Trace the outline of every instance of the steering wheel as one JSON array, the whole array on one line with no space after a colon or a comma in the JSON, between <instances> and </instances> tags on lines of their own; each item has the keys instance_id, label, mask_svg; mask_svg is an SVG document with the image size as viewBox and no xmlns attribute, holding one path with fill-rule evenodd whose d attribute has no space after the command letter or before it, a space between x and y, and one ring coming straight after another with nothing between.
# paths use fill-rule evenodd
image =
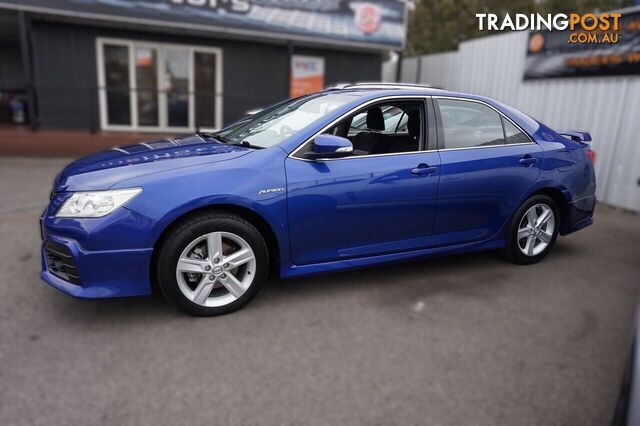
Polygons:
<instances>
[{"instance_id":1,"label":"steering wheel","mask_svg":"<svg viewBox=\"0 0 640 426\"><path fill-rule=\"evenodd\" d=\"M282 139L283 138L284 139L294 134L295 132L295 130L289 126L287 125L283 125L280 129L279 133Z\"/></svg>"}]
</instances>

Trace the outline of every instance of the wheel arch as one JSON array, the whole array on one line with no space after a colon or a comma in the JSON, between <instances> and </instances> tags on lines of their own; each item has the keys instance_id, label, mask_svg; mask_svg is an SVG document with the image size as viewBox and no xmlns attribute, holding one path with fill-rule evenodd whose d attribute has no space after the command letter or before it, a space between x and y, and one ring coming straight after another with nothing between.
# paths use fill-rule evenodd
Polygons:
<instances>
[{"instance_id":1,"label":"wheel arch","mask_svg":"<svg viewBox=\"0 0 640 426\"><path fill-rule=\"evenodd\" d=\"M197 215L205 213L220 212L232 213L243 218L253 225L264 238L269 252L270 274L272 276L277 275L279 271L280 257L280 244L271 224L260 214L246 207L233 204L226 204L222 203L202 206L187 211L172 219L163 229L153 245L152 258L150 264L150 278L152 287L155 291L156 281L156 266L158 250L171 232L184 221Z\"/></svg>"},{"instance_id":2,"label":"wheel arch","mask_svg":"<svg viewBox=\"0 0 640 426\"><path fill-rule=\"evenodd\" d=\"M559 210L560 218L560 226L559 230L561 234L566 230L569 207L569 203L568 196L561 190L555 187L548 186L537 189L524 198L523 202L535 195L545 195L550 197L556 204Z\"/></svg>"}]
</instances>

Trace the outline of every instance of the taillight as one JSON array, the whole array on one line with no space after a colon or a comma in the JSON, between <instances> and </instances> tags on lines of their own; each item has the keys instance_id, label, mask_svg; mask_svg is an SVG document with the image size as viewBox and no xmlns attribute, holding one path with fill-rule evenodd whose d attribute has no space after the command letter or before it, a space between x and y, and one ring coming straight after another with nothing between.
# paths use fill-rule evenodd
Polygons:
<instances>
[{"instance_id":1,"label":"taillight","mask_svg":"<svg viewBox=\"0 0 640 426\"><path fill-rule=\"evenodd\" d=\"M595 151L594 151L590 149L587 152L587 154L593 165L594 164L595 166L596 155Z\"/></svg>"}]
</instances>

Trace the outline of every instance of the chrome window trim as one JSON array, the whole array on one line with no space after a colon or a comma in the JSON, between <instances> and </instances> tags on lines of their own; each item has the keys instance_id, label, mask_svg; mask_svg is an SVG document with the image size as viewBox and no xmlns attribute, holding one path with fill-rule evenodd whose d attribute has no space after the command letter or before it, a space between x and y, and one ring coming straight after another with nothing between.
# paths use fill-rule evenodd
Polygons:
<instances>
[{"instance_id":1,"label":"chrome window trim","mask_svg":"<svg viewBox=\"0 0 640 426\"><path fill-rule=\"evenodd\" d=\"M452 96L434 95L397 95L382 97L368 101L350 110L334 120L303 142L286 157L298 160L311 162L324 161L329 161L348 160L396 155L403 155L443 151L449 151L506 147L537 144L532 137L516 123L503 113L485 101ZM328 158L308 159L295 156L307 143L356 111L371 104L388 100L406 99L413 100L425 100L430 99L444 99L464 101L479 103L490 108L506 119L524 134L530 141L525 143L494 145L435 149L394 153L372 154L339 158ZM439 106L433 105L437 108Z\"/></svg>"},{"instance_id":2,"label":"chrome window trim","mask_svg":"<svg viewBox=\"0 0 640 426\"><path fill-rule=\"evenodd\" d=\"M469 147L449 148L438 149L439 152L448 151L468 150L475 149L498 148L510 147L514 146L535 145L535 142L527 142L525 143L520 143L508 144L496 145L474 146Z\"/></svg>"}]
</instances>

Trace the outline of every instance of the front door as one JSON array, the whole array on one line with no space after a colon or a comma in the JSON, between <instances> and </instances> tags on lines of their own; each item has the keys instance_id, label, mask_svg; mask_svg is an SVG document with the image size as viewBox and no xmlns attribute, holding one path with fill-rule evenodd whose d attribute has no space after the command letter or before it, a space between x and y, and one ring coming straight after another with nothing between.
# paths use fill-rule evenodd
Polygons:
<instances>
[{"instance_id":1,"label":"front door","mask_svg":"<svg viewBox=\"0 0 640 426\"><path fill-rule=\"evenodd\" d=\"M356 155L341 159L313 161L293 157L286 160L289 224L292 256L295 264L299 265L414 250L428 247L435 212L440 162L438 152L425 152L426 118L423 100L372 106L365 110L363 121L356 118L364 112L358 112L328 131L339 136L347 137L353 141ZM402 123L402 114L409 117L409 123ZM360 126L359 131L354 131L353 126ZM362 125L364 119L369 125Z\"/></svg>"}]
</instances>

